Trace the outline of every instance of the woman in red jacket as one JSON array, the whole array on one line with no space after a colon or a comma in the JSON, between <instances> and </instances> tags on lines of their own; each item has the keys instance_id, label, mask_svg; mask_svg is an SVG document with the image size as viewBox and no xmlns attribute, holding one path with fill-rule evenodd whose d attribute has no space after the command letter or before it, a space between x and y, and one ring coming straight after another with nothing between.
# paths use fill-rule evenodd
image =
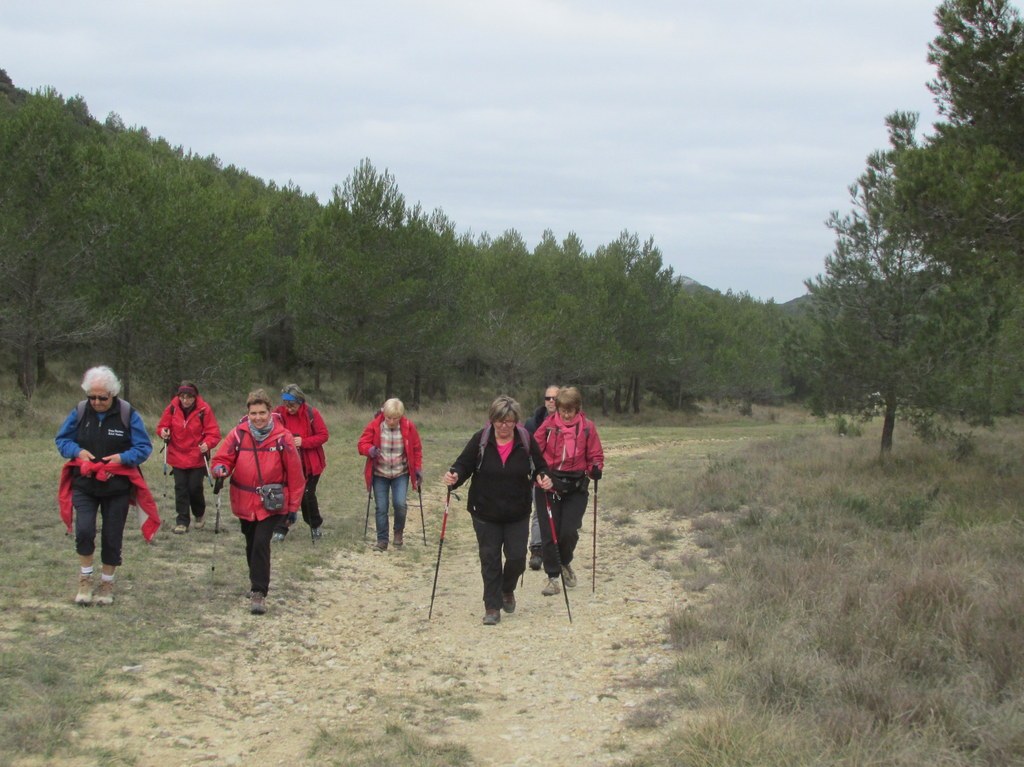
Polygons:
<instances>
[{"instance_id":1,"label":"woman in red jacket","mask_svg":"<svg viewBox=\"0 0 1024 767\"><path fill-rule=\"evenodd\" d=\"M389 543L388 509L390 492L394 510L394 546L403 546L407 509L407 493L411 480L413 491L420 487L422 476L422 446L416 427L404 414L404 405L397 397L386 401L378 415L367 424L358 442L358 452L366 457L365 478L368 491L372 488L376 506L376 541L373 547L376 551L386 551Z\"/></svg>"},{"instance_id":2,"label":"woman in red jacket","mask_svg":"<svg viewBox=\"0 0 1024 767\"><path fill-rule=\"evenodd\" d=\"M271 412L272 404L267 394L260 389L249 394L247 401L247 417L226 436L213 462L213 474L220 479L230 475L230 497L232 512L240 519L241 529L246 541L246 553L251 585L250 611L254 614L265 614L271 567L271 538L281 515L296 512L300 506L305 484L302 464L292 436Z\"/></svg>"},{"instance_id":3,"label":"woman in red jacket","mask_svg":"<svg viewBox=\"0 0 1024 767\"><path fill-rule=\"evenodd\" d=\"M275 409L274 413L280 417L285 428L292 434L302 462L306 483L301 505L302 519L310 526L312 539L316 540L322 537L323 522L316 493L317 484L326 464L323 446L329 439L329 433L320 412L307 403L304 394L298 385L292 383L285 386L281 394L283 404ZM290 515L279 521L273 537L274 541L283 541L289 529L295 518Z\"/></svg>"},{"instance_id":4,"label":"woman in red jacket","mask_svg":"<svg viewBox=\"0 0 1024 767\"><path fill-rule=\"evenodd\" d=\"M174 479L176 512L176 525L172 531L176 534L187 534L192 515L197 529L204 528L206 506L203 483L206 478L208 456L220 440L220 429L212 410L200 396L195 382L185 380L179 385L177 393L165 410L157 425L157 435L165 441L166 463L171 466Z\"/></svg>"}]
</instances>

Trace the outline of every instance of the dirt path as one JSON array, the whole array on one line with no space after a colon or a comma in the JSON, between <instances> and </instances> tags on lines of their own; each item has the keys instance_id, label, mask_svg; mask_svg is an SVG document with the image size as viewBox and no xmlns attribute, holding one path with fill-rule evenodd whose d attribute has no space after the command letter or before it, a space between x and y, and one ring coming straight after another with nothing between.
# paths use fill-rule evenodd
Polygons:
<instances>
[{"instance_id":1,"label":"dirt path","mask_svg":"<svg viewBox=\"0 0 1024 767\"><path fill-rule=\"evenodd\" d=\"M237 612L218 624L226 637L206 635L195 658L165 657L133 669L116 706L99 706L87 726L90 732L138 754L139 765L203 765L302 764L318 729L382 734L388 722L424 736L467 746L478 765L550 765L556 752L572 758L567 763L592 766L622 764L655 734L625 725L630 713L658 690L635 685L673 663L665 642L666 612L690 598L669 576L637 557L635 548L621 544L623 530L607 522L609 510L600 509L597 592L591 593L592 512L587 512L576 564L580 585L568 593L574 622L569 623L563 597L542 597L543 573L527 571L515 614L503 615L499 627L482 627L482 589L471 523L462 505L453 500L432 620L427 619L437 548L436 532L424 543L410 534L404 551L336 551L312 580L294 583L278 568L266 617L248 616L240 593ZM645 537L667 519L646 511L627 532ZM677 523L679 550L691 549L690 533ZM443 498L428 491L423 495L430 508L443 508ZM410 515L410 530L419 535L419 525Z\"/></svg>"}]
</instances>

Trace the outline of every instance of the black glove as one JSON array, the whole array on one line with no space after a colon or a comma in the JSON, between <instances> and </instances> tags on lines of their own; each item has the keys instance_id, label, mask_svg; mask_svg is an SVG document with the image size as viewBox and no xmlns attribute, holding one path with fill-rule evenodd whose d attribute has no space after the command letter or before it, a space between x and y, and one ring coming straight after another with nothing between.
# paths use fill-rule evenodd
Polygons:
<instances>
[{"instance_id":1,"label":"black glove","mask_svg":"<svg viewBox=\"0 0 1024 767\"><path fill-rule=\"evenodd\" d=\"M591 469L590 475L593 480L600 480L602 477L602 471L601 467L595 464Z\"/></svg>"}]
</instances>

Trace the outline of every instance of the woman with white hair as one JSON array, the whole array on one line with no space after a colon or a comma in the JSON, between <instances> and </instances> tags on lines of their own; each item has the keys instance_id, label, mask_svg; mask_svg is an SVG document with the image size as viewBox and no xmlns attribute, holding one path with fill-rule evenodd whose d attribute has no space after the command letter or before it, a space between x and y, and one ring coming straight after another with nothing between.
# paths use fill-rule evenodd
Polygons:
<instances>
[{"instance_id":1,"label":"woman with white hair","mask_svg":"<svg viewBox=\"0 0 1024 767\"><path fill-rule=\"evenodd\" d=\"M400 548L404 542L404 532L407 514L407 497L410 481L414 490L420 487L422 476L422 445L416 426L405 415L404 403L396 397L386 400L381 410L366 426L358 442L358 452L367 457L364 473L367 489L372 490L376 506L376 541L373 546L375 551L386 552L389 542L389 526L388 511L390 494L394 510L394 546Z\"/></svg>"},{"instance_id":2,"label":"woman with white hair","mask_svg":"<svg viewBox=\"0 0 1024 767\"><path fill-rule=\"evenodd\" d=\"M62 473L60 496L61 514L70 530L73 508L76 549L80 566L79 589L74 601L81 605L112 605L116 568L122 564L123 531L127 520L130 502L137 500L150 517L143 526L143 535L150 541L159 527L159 519L149 491L138 468L152 453L152 445L141 417L128 402L119 398L122 383L108 366L97 366L86 371L81 385L87 396L71 411L58 431L55 441L60 454L68 461ZM93 575L97 515L102 519L101 546L101 573L99 587L94 593Z\"/></svg>"}]
</instances>

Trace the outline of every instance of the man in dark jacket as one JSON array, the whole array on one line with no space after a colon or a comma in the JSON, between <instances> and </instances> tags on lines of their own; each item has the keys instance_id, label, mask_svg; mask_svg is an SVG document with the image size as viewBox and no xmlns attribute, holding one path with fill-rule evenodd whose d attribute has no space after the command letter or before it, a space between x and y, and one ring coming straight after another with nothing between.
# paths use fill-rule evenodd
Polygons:
<instances>
[{"instance_id":1,"label":"man in dark jacket","mask_svg":"<svg viewBox=\"0 0 1024 767\"><path fill-rule=\"evenodd\" d=\"M530 554L529 565L530 569L536 571L540 570L543 564L542 555L542 543L539 520L543 512L538 502L535 501L531 519L529 550ZM525 422L525 427L532 436L548 416L554 413L556 408L555 401L560 387L556 385L548 385L544 393L544 401Z\"/></svg>"}]
</instances>

